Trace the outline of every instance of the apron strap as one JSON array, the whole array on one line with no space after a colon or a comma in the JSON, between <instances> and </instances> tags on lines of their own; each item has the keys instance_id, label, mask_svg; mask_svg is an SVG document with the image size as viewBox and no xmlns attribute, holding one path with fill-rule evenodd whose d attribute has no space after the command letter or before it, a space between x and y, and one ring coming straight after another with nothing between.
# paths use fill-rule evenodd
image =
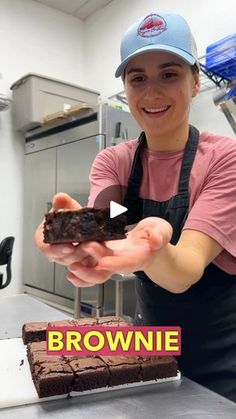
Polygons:
<instances>
[{"instance_id":1,"label":"apron strap","mask_svg":"<svg viewBox=\"0 0 236 419\"><path fill-rule=\"evenodd\" d=\"M145 146L146 142L146 137L144 132L142 132L139 137L137 146L133 160L132 166L130 174L128 181L127 191L125 199L122 205L126 205L129 201L129 205L137 202L137 197L138 199L140 187L143 175L143 171L141 159L141 151L144 146Z\"/></svg>"},{"instance_id":2,"label":"apron strap","mask_svg":"<svg viewBox=\"0 0 236 419\"><path fill-rule=\"evenodd\" d=\"M190 125L189 128L189 136L185 148L182 163L178 188L178 193L188 192L190 174L198 146L199 138L199 132L194 126ZM146 137L144 132L142 132L139 137L137 146L133 160L132 166L128 182L127 193L123 205L126 205L128 199L133 202L136 202L139 195L139 192L143 175L143 171L141 157L141 152L142 148L146 145Z\"/></svg>"},{"instance_id":3,"label":"apron strap","mask_svg":"<svg viewBox=\"0 0 236 419\"><path fill-rule=\"evenodd\" d=\"M178 193L188 192L190 175L195 156L197 151L199 140L199 132L194 126L190 125L189 128L189 135L185 148L182 163L180 174L178 189Z\"/></svg>"}]
</instances>

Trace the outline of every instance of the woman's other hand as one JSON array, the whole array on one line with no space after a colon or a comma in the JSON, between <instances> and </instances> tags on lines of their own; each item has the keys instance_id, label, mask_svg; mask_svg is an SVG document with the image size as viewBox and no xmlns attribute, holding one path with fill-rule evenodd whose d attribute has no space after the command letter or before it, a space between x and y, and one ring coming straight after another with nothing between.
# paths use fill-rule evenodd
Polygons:
<instances>
[{"instance_id":1,"label":"woman's other hand","mask_svg":"<svg viewBox=\"0 0 236 419\"><path fill-rule=\"evenodd\" d=\"M168 244L172 235L172 228L168 222L160 218L154 217L149 217L139 222L127 235L127 239L111 241L105 243L91 242L83 243L79 245L78 253L82 253L87 256L87 261L95 263L84 264L85 260L78 260L68 266L69 272L68 279L76 286L83 287L90 286L104 282L111 277L112 274L117 273L127 274L139 270L145 270L151 262L156 252Z\"/></svg>"}]
</instances>

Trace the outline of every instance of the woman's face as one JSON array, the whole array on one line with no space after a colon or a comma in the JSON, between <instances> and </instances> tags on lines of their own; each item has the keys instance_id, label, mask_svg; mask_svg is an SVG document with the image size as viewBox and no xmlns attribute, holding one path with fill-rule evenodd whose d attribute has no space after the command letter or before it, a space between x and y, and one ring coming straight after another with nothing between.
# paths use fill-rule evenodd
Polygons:
<instances>
[{"instance_id":1,"label":"woman's face","mask_svg":"<svg viewBox=\"0 0 236 419\"><path fill-rule=\"evenodd\" d=\"M145 132L148 140L152 141L158 137L167 140L169 136L175 134L181 137L181 133L185 133L188 126L188 118L191 101L198 91L199 87L199 74L192 74L191 67L182 60L173 54L162 52L151 52L142 54L130 60L125 70L125 78L124 82L126 94L130 110L137 122Z\"/></svg>"}]
</instances>

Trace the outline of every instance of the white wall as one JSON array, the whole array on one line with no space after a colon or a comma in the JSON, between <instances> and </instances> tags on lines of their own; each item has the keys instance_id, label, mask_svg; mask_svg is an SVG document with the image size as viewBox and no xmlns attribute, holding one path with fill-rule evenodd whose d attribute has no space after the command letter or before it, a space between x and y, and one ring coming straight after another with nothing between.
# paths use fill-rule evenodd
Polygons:
<instances>
[{"instance_id":1,"label":"white wall","mask_svg":"<svg viewBox=\"0 0 236 419\"><path fill-rule=\"evenodd\" d=\"M2 76L0 80L0 93L9 94L11 84L25 74L32 72L78 84L84 85L83 74L83 22L70 16L30 0L0 0L0 72ZM22 270L22 241L23 197L23 173L24 151L24 141L21 135L14 130L11 120L11 111L0 112L0 240L9 235L13 235L16 239L13 254L13 283L4 290L0 290L0 297L11 294L21 292ZM0 265L0 272L3 272L4 267Z\"/></svg>"},{"instance_id":2,"label":"white wall","mask_svg":"<svg viewBox=\"0 0 236 419\"><path fill-rule=\"evenodd\" d=\"M200 0L196 1L184 0L114 0L105 8L93 15L86 21L85 28L85 82L92 88L99 90L104 98L111 96L124 89L120 79L115 79L114 75L116 68L120 61L119 54L120 41L123 34L126 30L135 20L151 11L161 11L178 13L185 17L189 24L196 39L199 56L203 56L208 45L226 36L235 32L235 20L232 14L235 8L235 0L229 0L220 1L210 0ZM191 123L197 123L200 130L206 129L233 136L233 131L223 114L222 115L212 103L212 92L208 92L199 95L194 101L191 116Z\"/></svg>"}]
</instances>

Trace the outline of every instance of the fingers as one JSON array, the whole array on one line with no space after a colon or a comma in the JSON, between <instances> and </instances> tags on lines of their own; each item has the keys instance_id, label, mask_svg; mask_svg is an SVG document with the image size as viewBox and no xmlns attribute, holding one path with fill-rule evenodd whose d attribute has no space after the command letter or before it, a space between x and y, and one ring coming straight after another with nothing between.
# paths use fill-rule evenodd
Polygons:
<instances>
[{"instance_id":1,"label":"fingers","mask_svg":"<svg viewBox=\"0 0 236 419\"><path fill-rule=\"evenodd\" d=\"M50 259L54 259L58 263L63 264L67 266L77 262L82 264L84 266L89 266L91 267L96 265L97 261L105 255L111 255L113 252L109 249L102 243L92 242L86 242L80 244L76 246L68 244L66 245L55 245L51 246L51 249L47 249L47 255Z\"/></svg>"},{"instance_id":2,"label":"fingers","mask_svg":"<svg viewBox=\"0 0 236 419\"><path fill-rule=\"evenodd\" d=\"M77 210L82 208L82 207L79 203L67 194L65 193L58 193L53 197L52 206L53 204L53 209L58 209Z\"/></svg>"},{"instance_id":3,"label":"fingers","mask_svg":"<svg viewBox=\"0 0 236 419\"><path fill-rule=\"evenodd\" d=\"M81 244L76 246L72 245L67 245L59 244L57 245L52 245L48 247L45 254L49 261L54 262L66 266L72 265L74 263L80 263L84 266L94 267L97 263L97 259L96 259L85 250L83 248Z\"/></svg>"},{"instance_id":4,"label":"fingers","mask_svg":"<svg viewBox=\"0 0 236 419\"><path fill-rule=\"evenodd\" d=\"M99 259L106 255L111 255L113 254L112 250L108 249L103 243L91 242L87 242L80 245L78 251L80 251L80 261L78 260L79 258L77 257L76 261L68 265L69 274L67 275L67 279L75 286L84 288L93 286L97 284L101 284L108 280L112 276L113 272L108 270L96 270L96 266Z\"/></svg>"},{"instance_id":5,"label":"fingers","mask_svg":"<svg viewBox=\"0 0 236 419\"><path fill-rule=\"evenodd\" d=\"M43 238L44 240L43 233L43 226L44 222L42 222L38 227L36 230L34 237L35 243L37 247L41 252L45 254L49 261L55 261L60 259L67 258L72 255L73 255L75 251L75 247L73 245L69 244L55 244L51 245L51 244L44 243ZM71 264L71 259L70 262Z\"/></svg>"},{"instance_id":6,"label":"fingers","mask_svg":"<svg viewBox=\"0 0 236 419\"><path fill-rule=\"evenodd\" d=\"M106 281L112 276L112 272L110 272L106 270L102 270L96 271L94 267L90 267L84 266L80 263L75 263L69 266L68 265L69 274L67 275L67 279L71 281L75 286L82 286L80 287L92 286L98 284L104 283Z\"/></svg>"},{"instance_id":7,"label":"fingers","mask_svg":"<svg viewBox=\"0 0 236 419\"><path fill-rule=\"evenodd\" d=\"M98 260L103 257L105 256L112 255L114 253L112 249L108 248L104 242L86 242L81 245L81 246L83 250L86 254L88 254L94 258L94 259Z\"/></svg>"},{"instance_id":8,"label":"fingers","mask_svg":"<svg viewBox=\"0 0 236 419\"><path fill-rule=\"evenodd\" d=\"M156 217L149 217L140 221L132 231L130 231L129 235L135 237L139 239L147 239L152 250L157 250L169 243L173 234L173 230L170 224L166 220Z\"/></svg>"},{"instance_id":9,"label":"fingers","mask_svg":"<svg viewBox=\"0 0 236 419\"><path fill-rule=\"evenodd\" d=\"M68 266L78 263L86 267L92 267L96 266L98 260L105 255L110 255L114 252L106 247L104 243L90 242L82 243L78 245L68 244L55 244L51 245L42 242L41 237L41 233L42 225L38 227L38 228L35 234L35 238L36 244L41 251L43 252L50 262L55 262L61 265Z\"/></svg>"},{"instance_id":10,"label":"fingers","mask_svg":"<svg viewBox=\"0 0 236 419\"><path fill-rule=\"evenodd\" d=\"M76 246L72 244L55 244L50 246L51 247L47 250L47 254L46 256L50 259L52 259L56 262L64 265L68 265L73 263L76 261L80 262L88 256L79 245Z\"/></svg>"},{"instance_id":11,"label":"fingers","mask_svg":"<svg viewBox=\"0 0 236 419\"><path fill-rule=\"evenodd\" d=\"M83 281L74 275L75 274L69 273L66 278L76 287L83 288L91 287L95 285L95 284Z\"/></svg>"},{"instance_id":12,"label":"fingers","mask_svg":"<svg viewBox=\"0 0 236 419\"><path fill-rule=\"evenodd\" d=\"M118 255L120 256L109 256L105 257L98 261L98 262L94 269L98 271L104 270L105 271L109 271L113 273L117 272L115 273L129 274L136 270L135 266L141 266L143 261L142 262L142 258L138 258L130 256L128 258L125 254L124 256Z\"/></svg>"}]
</instances>

